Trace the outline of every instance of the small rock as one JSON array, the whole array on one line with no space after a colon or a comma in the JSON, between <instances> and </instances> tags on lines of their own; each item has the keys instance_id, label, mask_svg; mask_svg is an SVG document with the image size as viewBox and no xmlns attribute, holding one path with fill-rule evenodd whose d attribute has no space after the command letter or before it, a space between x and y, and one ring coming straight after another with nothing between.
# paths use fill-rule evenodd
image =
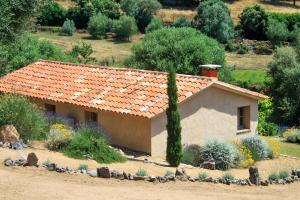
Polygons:
<instances>
[{"instance_id":1,"label":"small rock","mask_svg":"<svg viewBox=\"0 0 300 200\"><path fill-rule=\"evenodd\" d=\"M168 178L164 176L158 176L156 177L157 179L160 183L164 183L168 182Z\"/></svg>"},{"instance_id":2,"label":"small rock","mask_svg":"<svg viewBox=\"0 0 300 200\"><path fill-rule=\"evenodd\" d=\"M263 181L260 181L260 184L263 186L268 186L269 185L269 181L267 180Z\"/></svg>"},{"instance_id":3,"label":"small rock","mask_svg":"<svg viewBox=\"0 0 300 200\"><path fill-rule=\"evenodd\" d=\"M51 171L56 171L56 164L54 163L50 163L47 167L48 170Z\"/></svg>"},{"instance_id":4,"label":"small rock","mask_svg":"<svg viewBox=\"0 0 300 200\"><path fill-rule=\"evenodd\" d=\"M127 180L129 179L128 175L124 170L123 173L124 179L128 179Z\"/></svg>"},{"instance_id":5,"label":"small rock","mask_svg":"<svg viewBox=\"0 0 300 200\"><path fill-rule=\"evenodd\" d=\"M209 183L213 182L213 178L212 177L208 177L204 179L204 182L211 182ZM220 180L221 180L221 179L220 178Z\"/></svg>"},{"instance_id":6,"label":"small rock","mask_svg":"<svg viewBox=\"0 0 300 200\"><path fill-rule=\"evenodd\" d=\"M148 180L150 182L156 182L157 180L155 176L150 176Z\"/></svg>"},{"instance_id":7,"label":"small rock","mask_svg":"<svg viewBox=\"0 0 300 200\"><path fill-rule=\"evenodd\" d=\"M128 180L134 180L134 176L130 173L128 175Z\"/></svg>"},{"instance_id":8,"label":"small rock","mask_svg":"<svg viewBox=\"0 0 300 200\"><path fill-rule=\"evenodd\" d=\"M167 180L172 181L176 181L176 179L174 175L169 175L171 176L166 176Z\"/></svg>"},{"instance_id":9,"label":"small rock","mask_svg":"<svg viewBox=\"0 0 300 200\"><path fill-rule=\"evenodd\" d=\"M188 180L191 182L195 182L195 179L193 177L189 177Z\"/></svg>"},{"instance_id":10,"label":"small rock","mask_svg":"<svg viewBox=\"0 0 300 200\"><path fill-rule=\"evenodd\" d=\"M7 166L13 166L14 165L14 161L12 159L8 158L4 160L4 165Z\"/></svg>"},{"instance_id":11,"label":"small rock","mask_svg":"<svg viewBox=\"0 0 300 200\"><path fill-rule=\"evenodd\" d=\"M111 178L117 178L118 176L118 172L114 170L111 172Z\"/></svg>"},{"instance_id":12,"label":"small rock","mask_svg":"<svg viewBox=\"0 0 300 200\"><path fill-rule=\"evenodd\" d=\"M142 180L146 180L149 178L146 176L133 176L133 180L138 181Z\"/></svg>"},{"instance_id":13,"label":"small rock","mask_svg":"<svg viewBox=\"0 0 300 200\"><path fill-rule=\"evenodd\" d=\"M4 144L1 140L0 143L0 147L3 147Z\"/></svg>"},{"instance_id":14,"label":"small rock","mask_svg":"<svg viewBox=\"0 0 300 200\"><path fill-rule=\"evenodd\" d=\"M24 166L22 165L26 164L26 160L24 159L18 159L20 160L15 160L14 165L20 166Z\"/></svg>"},{"instance_id":15,"label":"small rock","mask_svg":"<svg viewBox=\"0 0 300 200\"><path fill-rule=\"evenodd\" d=\"M90 176L93 177L97 177L97 171L95 170L90 170L86 173Z\"/></svg>"},{"instance_id":16,"label":"small rock","mask_svg":"<svg viewBox=\"0 0 300 200\"><path fill-rule=\"evenodd\" d=\"M175 176L186 176L186 172L185 169L181 168L182 169L177 168L175 174Z\"/></svg>"},{"instance_id":17,"label":"small rock","mask_svg":"<svg viewBox=\"0 0 300 200\"><path fill-rule=\"evenodd\" d=\"M111 174L109 168L107 167L100 167L102 168L98 168L97 171L97 176L103 178L111 178Z\"/></svg>"},{"instance_id":18,"label":"small rock","mask_svg":"<svg viewBox=\"0 0 300 200\"><path fill-rule=\"evenodd\" d=\"M22 150L23 149L23 145L22 144L18 142L13 142L15 143L10 143L10 148L14 150Z\"/></svg>"},{"instance_id":19,"label":"small rock","mask_svg":"<svg viewBox=\"0 0 300 200\"><path fill-rule=\"evenodd\" d=\"M300 177L300 169L295 169L293 170L292 171L292 175L297 176L299 179Z\"/></svg>"},{"instance_id":20,"label":"small rock","mask_svg":"<svg viewBox=\"0 0 300 200\"><path fill-rule=\"evenodd\" d=\"M66 171L67 170L63 167L61 167L57 166L55 171L59 173L65 173Z\"/></svg>"},{"instance_id":21,"label":"small rock","mask_svg":"<svg viewBox=\"0 0 300 200\"><path fill-rule=\"evenodd\" d=\"M214 160L210 160L208 161L204 161L202 165L202 166L204 169L215 170L216 169L215 166L215 161Z\"/></svg>"}]
</instances>

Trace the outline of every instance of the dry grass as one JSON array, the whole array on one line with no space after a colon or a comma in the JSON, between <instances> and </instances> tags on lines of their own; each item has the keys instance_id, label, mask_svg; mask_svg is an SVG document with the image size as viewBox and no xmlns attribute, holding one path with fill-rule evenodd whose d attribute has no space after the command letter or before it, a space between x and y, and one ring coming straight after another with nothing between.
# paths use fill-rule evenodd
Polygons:
<instances>
[{"instance_id":1,"label":"dry grass","mask_svg":"<svg viewBox=\"0 0 300 200\"><path fill-rule=\"evenodd\" d=\"M71 0L54 0L57 2L62 6L67 9L68 8L73 7L75 4L75 2Z\"/></svg>"},{"instance_id":2,"label":"dry grass","mask_svg":"<svg viewBox=\"0 0 300 200\"><path fill-rule=\"evenodd\" d=\"M100 61L112 58L113 57L117 62L121 62L126 58L131 55L131 49L134 43L140 39L141 35L134 36L131 40L131 42L121 41L116 41L112 39L94 40L91 39L88 33L75 33L72 37L66 36L62 36L57 33L52 33L47 31L45 32L39 32L35 34L37 36L42 39L48 40L57 45L65 50L71 50L72 46L77 43L84 41L85 42L91 43L94 51L95 52L91 55Z\"/></svg>"},{"instance_id":3,"label":"dry grass","mask_svg":"<svg viewBox=\"0 0 300 200\"><path fill-rule=\"evenodd\" d=\"M178 18L183 16L190 20L192 20L196 14L197 13L193 10L182 10L170 8L164 8L158 11L157 16L161 18L166 24L171 24Z\"/></svg>"},{"instance_id":4,"label":"dry grass","mask_svg":"<svg viewBox=\"0 0 300 200\"><path fill-rule=\"evenodd\" d=\"M226 60L229 65L234 66L235 66L240 69L260 69L265 70L268 64L272 59L273 55L259 55L252 53L245 54L243 55L235 53L228 53L227 51L226 56Z\"/></svg>"}]
</instances>

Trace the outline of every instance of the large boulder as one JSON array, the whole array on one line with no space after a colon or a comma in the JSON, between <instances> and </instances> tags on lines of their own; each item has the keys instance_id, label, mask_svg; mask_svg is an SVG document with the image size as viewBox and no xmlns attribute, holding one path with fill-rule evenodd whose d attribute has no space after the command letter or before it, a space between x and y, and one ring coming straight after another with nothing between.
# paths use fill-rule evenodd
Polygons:
<instances>
[{"instance_id":1,"label":"large boulder","mask_svg":"<svg viewBox=\"0 0 300 200\"><path fill-rule=\"evenodd\" d=\"M260 178L258 170L258 168L253 166L249 168L249 179L252 184L259 185L260 183Z\"/></svg>"},{"instance_id":2,"label":"large boulder","mask_svg":"<svg viewBox=\"0 0 300 200\"><path fill-rule=\"evenodd\" d=\"M111 174L109 168L107 167L100 167L102 168L98 168L97 171L97 176L103 178L111 178Z\"/></svg>"},{"instance_id":3,"label":"large boulder","mask_svg":"<svg viewBox=\"0 0 300 200\"><path fill-rule=\"evenodd\" d=\"M14 126L12 125L5 125L0 127L0 141L3 143L14 143L19 141L19 138L20 136L18 132Z\"/></svg>"}]
</instances>

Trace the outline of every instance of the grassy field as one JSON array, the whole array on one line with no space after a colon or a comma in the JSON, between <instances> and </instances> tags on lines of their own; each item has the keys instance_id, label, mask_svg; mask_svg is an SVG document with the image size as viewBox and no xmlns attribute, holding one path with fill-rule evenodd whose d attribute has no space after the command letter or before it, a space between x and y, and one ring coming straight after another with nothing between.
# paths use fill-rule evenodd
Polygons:
<instances>
[{"instance_id":1,"label":"grassy field","mask_svg":"<svg viewBox=\"0 0 300 200\"><path fill-rule=\"evenodd\" d=\"M282 140L276 137L262 137L269 143L273 143L270 141L275 140L279 141L280 149L280 153L282 154L291 156L300 158L300 144L289 143Z\"/></svg>"},{"instance_id":2,"label":"grassy field","mask_svg":"<svg viewBox=\"0 0 300 200\"><path fill-rule=\"evenodd\" d=\"M260 70L252 70L236 69L238 70L234 70L233 74L235 79L238 81L246 81L253 84L263 84L265 82L266 76L266 71Z\"/></svg>"},{"instance_id":3,"label":"grassy field","mask_svg":"<svg viewBox=\"0 0 300 200\"><path fill-rule=\"evenodd\" d=\"M92 55L94 57L98 60L101 61L112 58L113 57L117 62L121 62L131 54L131 48L135 42L140 39L141 35L136 36L131 39L131 42L123 41L116 41L112 39L92 40L88 33L75 33L72 37L66 36L62 36L58 33L54 33L46 31L44 32L38 32L34 34L41 39L48 40L65 50L70 50L74 44L82 42L82 41L90 43L92 45L94 52Z\"/></svg>"}]
</instances>

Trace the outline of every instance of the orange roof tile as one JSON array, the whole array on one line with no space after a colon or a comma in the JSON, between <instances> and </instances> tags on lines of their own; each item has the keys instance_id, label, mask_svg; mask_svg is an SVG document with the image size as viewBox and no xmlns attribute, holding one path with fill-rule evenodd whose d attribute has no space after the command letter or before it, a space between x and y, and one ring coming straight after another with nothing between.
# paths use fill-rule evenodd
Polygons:
<instances>
[{"instance_id":1,"label":"orange roof tile","mask_svg":"<svg viewBox=\"0 0 300 200\"><path fill-rule=\"evenodd\" d=\"M87 107L116 112L136 115L148 118L151 118L167 109L167 73L153 71L139 70L124 68L112 68L52 61L45 61L41 60L5 76L0 79L0 91L12 93L13 92L31 97L51 100L64 103L68 103ZM266 98L264 95L215 80L217 79L207 77L183 75L178 74L177 78L179 102L181 102L198 92L214 84L218 84L236 91L247 94L256 98Z\"/></svg>"}]
</instances>

